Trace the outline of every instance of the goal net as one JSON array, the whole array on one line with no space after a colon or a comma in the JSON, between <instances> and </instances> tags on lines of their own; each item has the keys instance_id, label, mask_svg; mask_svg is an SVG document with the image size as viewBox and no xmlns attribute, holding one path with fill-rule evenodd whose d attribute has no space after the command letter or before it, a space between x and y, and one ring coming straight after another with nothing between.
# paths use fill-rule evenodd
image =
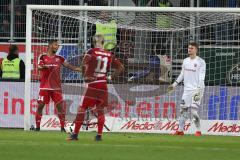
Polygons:
<instances>
[{"instance_id":1,"label":"goal net","mask_svg":"<svg viewBox=\"0 0 240 160\"><path fill-rule=\"evenodd\" d=\"M195 41L200 44L199 56L206 60L207 68L205 82L206 86L202 104L199 110L201 119L208 128L203 126L204 134L220 134L218 126L223 123L220 127L232 125L239 120L239 105L240 97L239 82L240 78L239 67L239 24L240 20L239 9L185 8L149 8L139 7L135 8L125 7L94 7L80 6L76 7L66 6L28 6L27 23L27 77L25 87L25 130L29 129L31 124L35 124L34 115L36 111L36 101L38 97L39 85L39 71L37 71L37 60L39 55L47 52L48 40L57 39L60 44L57 54L62 55L70 64L80 66L83 53L91 47L91 38L97 31L97 24L116 25L116 34L113 47L109 48L124 65L125 69L124 73L108 85L109 91L109 106L114 109L106 113L107 118L106 123L112 131L129 131L169 133L178 128L176 119L179 115L180 106L183 89L182 84L171 94L166 94L166 89L180 73L183 59L188 56L187 52L188 42ZM83 79L81 73L74 72L63 67L61 72L62 86L66 110L66 119L70 122L74 119L84 91ZM51 116L56 114L52 102L45 107L43 114L48 118L43 118L41 128L51 129L58 123ZM192 125L191 118L188 124ZM215 125L214 129L210 130Z\"/></svg>"}]
</instances>

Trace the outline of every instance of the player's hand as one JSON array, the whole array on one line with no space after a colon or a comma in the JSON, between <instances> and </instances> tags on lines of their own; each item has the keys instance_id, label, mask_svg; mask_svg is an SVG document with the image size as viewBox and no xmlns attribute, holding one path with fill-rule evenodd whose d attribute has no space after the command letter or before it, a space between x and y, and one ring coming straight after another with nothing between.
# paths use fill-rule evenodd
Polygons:
<instances>
[{"instance_id":1,"label":"player's hand","mask_svg":"<svg viewBox=\"0 0 240 160\"><path fill-rule=\"evenodd\" d=\"M111 75L110 75L108 76L107 77L107 82L112 82L112 78L113 79Z\"/></svg>"},{"instance_id":2,"label":"player's hand","mask_svg":"<svg viewBox=\"0 0 240 160\"><path fill-rule=\"evenodd\" d=\"M200 101L202 97L202 93L201 89L197 89L193 95L193 97L192 97L194 102L196 102Z\"/></svg>"},{"instance_id":3,"label":"player's hand","mask_svg":"<svg viewBox=\"0 0 240 160\"><path fill-rule=\"evenodd\" d=\"M83 70L79 67L78 67L74 69L74 71L81 72Z\"/></svg>"},{"instance_id":4,"label":"player's hand","mask_svg":"<svg viewBox=\"0 0 240 160\"><path fill-rule=\"evenodd\" d=\"M169 85L167 89L167 93L170 94L174 91L175 87L173 85Z\"/></svg>"},{"instance_id":5,"label":"player's hand","mask_svg":"<svg viewBox=\"0 0 240 160\"><path fill-rule=\"evenodd\" d=\"M88 83L91 82L95 81L97 79L94 77L86 77L85 76L84 81Z\"/></svg>"}]
</instances>

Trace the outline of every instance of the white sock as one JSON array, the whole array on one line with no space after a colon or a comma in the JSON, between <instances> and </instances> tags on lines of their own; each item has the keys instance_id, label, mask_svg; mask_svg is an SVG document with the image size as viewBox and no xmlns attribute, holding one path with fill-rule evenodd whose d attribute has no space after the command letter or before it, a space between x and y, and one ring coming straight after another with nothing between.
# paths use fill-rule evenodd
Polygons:
<instances>
[{"instance_id":1,"label":"white sock","mask_svg":"<svg viewBox=\"0 0 240 160\"><path fill-rule=\"evenodd\" d=\"M179 131L182 131L180 132L184 131L184 126L186 121L188 117L187 109L182 109L181 114L179 120Z\"/></svg>"},{"instance_id":2,"label":"white sock","mask_svg":"<svg viewBox=\"0 0 240 160\"><path fill-rule=\"evenodd\" d=\"M184 127L186 119L184 117L180 117L179 122L179 131L181 131L181 133L184 129Z\"/></svg>"},{"instance_id":3,"label":"white sock","mask_svg":"<svg viewBox=\"0 0 240 160\"><path fill-rule=\"evenodd\" d=\"M194 119L194 123L197 131L201 131L200 120L200 118L198 114L197 109L193 108L191 110L192 115Z\"/></svg>"}]
</instances>

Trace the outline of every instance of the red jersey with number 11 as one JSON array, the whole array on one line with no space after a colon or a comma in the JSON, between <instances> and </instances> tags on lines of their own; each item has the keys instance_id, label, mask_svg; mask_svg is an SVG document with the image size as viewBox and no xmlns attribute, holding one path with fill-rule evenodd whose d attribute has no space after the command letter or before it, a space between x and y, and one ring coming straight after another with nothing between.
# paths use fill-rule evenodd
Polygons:
<instances>
[{"instance_id":1,"label":"red jersey with number 11","mask_svg":"<svg viewBox=\"0 0 240 160\"><path fill-rule=\"evenodd\" d=\"M110 68L111 65L114 68L121 64L115 57L112 52L107 51L101 48L93 48L89 50L88 51L85 55L83 61L84 66L85 64L85 73L84 75L85 79L95 79L95 81L100 80L106 80L107 78L107 72Z\"/></svg>"}]
</instances>

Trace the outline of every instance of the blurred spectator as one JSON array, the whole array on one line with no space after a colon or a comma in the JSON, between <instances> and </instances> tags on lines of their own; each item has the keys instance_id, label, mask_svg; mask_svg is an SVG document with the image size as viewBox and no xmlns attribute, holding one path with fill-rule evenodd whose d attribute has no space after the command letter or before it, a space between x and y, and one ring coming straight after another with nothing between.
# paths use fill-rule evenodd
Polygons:
<instances>
[{"instance_id":1,"label":"blurred spectator","mask_svg":"<svg viewBox=\"0 0 240 160\"><path fill-rule=\"evenodd\" d=\"M106 23L98 22L96 24L96 34L102 34L104 37L104 49L108 50L112 50L116 47L117 41L117 24L115 20L113 18L112 20L109 12L102 11L98 17L101 21L106 21Z\"/></svg>"},{"instance_id":2,"label":"blurred spectator","mask_svg":"<svg viewBox=\"0 0 240 160\"><path fill-rule=\"evenodd\" d=\"M25 65L23 61L23 60L20 59L18 54L19 52L18 47L15 45L11 45L9 48L9 53L7 57L3 59L3 60L0 67L0 77L4 79L25 79Z\"/></svg>"},{"instance_id":3,"label":"blurred spectator","mask_svg":"<svg viewBox=\"0 0 240 160\"><path fill-rule=\"evenodd\" d=\"M142 70L138 71L134 73L130 73L128 77L130 78L128 80L129 82L138 80L146 77L146 81L149 82L157 82L157 81L161 83L168 83L170 82L171 72L171 60L166 53L166 48L160 44L155 44L153 47L153 52L149 54L149 65Z\"/></svg>"},{"instance_id":4,"label":"blurred spectator","mask_svg":"<svg viewBox=\"0 0 240 160\"><path fill-rule=\"evenodd\" d=\"M128 59L134 55L135 37L135 32L134 30L121 28L120 30L119 28L118 45L116 53L116 56L121 62L124 66L124 74L120 75L122 76L120 80L118 81L123 81L124 83L126 76L127 78L129 66L128 63Z\"/></svg>"},{"instance_id":5,"label":"blurred spectator","mask_svg":"<svg viewBox=\"0 0 240 160\"><path fill-rule=\"evenodd\" d=\"M163 13L157 13L156 16L156 28L160 31L152 32L151 38L152 36L152 42L155 43L159 43L163 45L163 44L167 43L169 35L169 31L166 31L171 27L172 19L171 21L171 16ZM172 7L172 3L170 1L166 0L161 0L157 1L159 2L157 6L160 7Z\"/></svg>"},{"instance_id":6,"label":"blurred spectator","mask_svg":"<svg viewBox=\"0 0 240 160\"><path fill-rule=\"evenodd\" d=\"M15 14L14 25L15 37L19 38L20 36L21 38L25 37L25 25L26 21L25 23L25 18L23 14L21 12L21 7L19 6L18 5L15 9Z\"/></svg>"},{"instance_id":7,"label":"blurred spectator","mask_svg":"<svg viewBox=\"0 0 240 160\"><path fill-rule=\"evenodd\" d=\"M170 28L171 24L171 17L165 14L160 13L156 15L156 24L158 29L169 28ZM159 2L158 6L161 7L171 7L173 6L172 3L167 0L159 0Z\"/></svg>"},{"instance_id":8,"label":"blurred spectator","mask_svg":"<svg viewBox=\"0 0 240 160\"><path fill-rule=\"evenodd\" d=\"M154 54L150 55L149 64L150 72L154 74L153 79L158 80L159 80L160 83L170 83L171 73L171 60L167 54L166 49L164 46L158 43L159 44L155 44L153 48L153 53Z\"/></svg>"},{"instance_id":9,"label":"blurred spectator","mask_svg":"<svg viewBox=\"0 0 240 160\"><path fill-rule=\"evenodd\" d=\"M1 26L0 27L0 36L3 37L10 37L10 24L8 20L6 19L4 19Z\"/></svg>"}]
</instances>

